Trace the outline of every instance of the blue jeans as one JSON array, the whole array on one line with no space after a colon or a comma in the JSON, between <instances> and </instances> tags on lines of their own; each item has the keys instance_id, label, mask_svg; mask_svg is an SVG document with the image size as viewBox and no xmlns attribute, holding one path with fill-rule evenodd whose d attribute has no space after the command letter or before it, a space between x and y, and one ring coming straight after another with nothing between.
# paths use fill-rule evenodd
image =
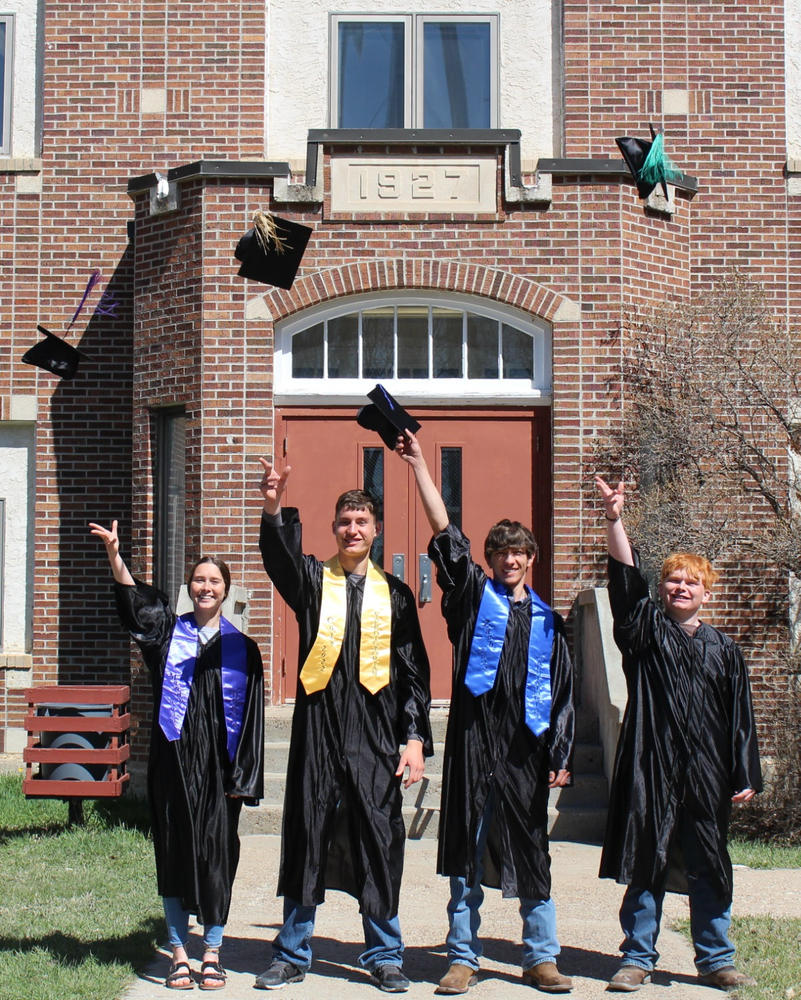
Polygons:
<instances>
[{"instance_id":1,"label":"blue jeans","mask_svg":"<svg viewBox=\"0 0 801 1000\"><path fill-rule=\"evenodd\" d=\"M310 968L312 957L311 940L314 928L316 906L304 906L288 897L284 897L284 923L273 943L273 961L289 962L304 971ZM363 914L362 919L366 949L359 957L359 964L370 972L384 965L402 966L404 947L397 915L388 920L376 920Z\"/></svg>"},{"instance_id":2,"label":"blue jeans","mask_svg":"<svg viewBox=\"0 0 801 1000\"><path fill-rule=\"evenodd\" d=\"M165 897L162 900L167 926L169 943L172 948L185 947L188 937L188 926L190 913L184 910L178 897ZM208 949L216 949L220 947L223 939L224 925L204 925L204 947Z\"/></svg>"},{"instance_id":3,"label":"blue jeans","mask_svg":"<svg viewBox=\"0 0 801 1000\"><path fill-rule=\"evenodd\" d=\"M480 882L483 872L482 860L495 803L490 796L479 824L476 847L477 868L475 886L469 887L464 877L450 877L451 897L447 908L449 929L446 941L449 964L461 964L477 970L482 952L478 931L480 926L480 908L484 895ZM545 961L555 961L560 952L560 946L557 938L555 906L552 899L538 900L521 897L519 909L523 924L523 938L522 969L528 969Z\"/></svg>"},{"instance_id":4,"label":"blue jeans","mask_svg":"<svg viewBox=\"0 0 801 1000\"><path fill-rule=\"evenodd\" d=\"M727 934L731 920L731 900L720 897L712 882L699 869L700 856L694 831L688 823L681 832L681 840L687 871L691 926L691 932L695 950L695 963L699 974L708 974L726 966L733 966L735 949ZM664 891L656 892L629 885L624 896L619 916L624 938L621 948L623 965L632 965L651 971L659 958L656 946L661 921Z\"/></svg>"}]
</instances>

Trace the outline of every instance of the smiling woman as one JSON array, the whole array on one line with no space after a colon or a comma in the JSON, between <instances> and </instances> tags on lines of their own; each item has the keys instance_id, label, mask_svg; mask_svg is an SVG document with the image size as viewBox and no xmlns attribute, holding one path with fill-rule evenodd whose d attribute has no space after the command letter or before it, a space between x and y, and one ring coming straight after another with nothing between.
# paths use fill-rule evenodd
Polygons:
<instances>
[{"instance_id":1,"label":"smiling woman","mask_svg":"<svg viewBox=\"0 0 801 1000\"><path fill-rule=\"evenodd\" d=\"M242 804L257 804L263 789L263 678L261 656L255 643L232 625L221 613L232 580L226 563L213 556L203 556L192 567L186 580L193 611L179 616L172 611L164 594L134 579L120 555L117 520L110 529L91 522L89 530L103 541L113 574L119 617L141 650L153 687L153 712L148 773L148 795L151 808L159 892L162 897L173 961L165 984L172 989L193 989L194 981L186 950L189 914L193 912L204 926L204 952L199 981L202 989L219 989L225 985L225 973L218 960L239 854L238 823Z\"/></svg>"}]
</instances>

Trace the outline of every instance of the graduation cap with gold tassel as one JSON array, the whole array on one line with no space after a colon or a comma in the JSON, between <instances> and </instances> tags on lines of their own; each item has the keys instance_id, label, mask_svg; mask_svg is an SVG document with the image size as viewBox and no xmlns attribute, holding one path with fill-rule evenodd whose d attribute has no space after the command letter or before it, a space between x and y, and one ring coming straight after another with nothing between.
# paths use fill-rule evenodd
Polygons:
<instances>
[{"instance_id":1,"label":"graduation cap with gold tassel","mask_svg":"<svg viewBox=\"0 0 801 1000\"><path fill-rule=\"evenodd\" d=\"M243 263L237 275L286 289L291 287L312 232L312 228L258 210L253 216L253 225L238 242L234 256Z\"/></svg>"},{"instance_id":2,"label":"graduation cap with gold tassel","mask_svg":"<svg viewBox=\"0 0 801 1000\"><path fill-rule=\"evenodd\" d=\"M643 140L633 137L617 137L615 141L637 186L639 197L643 199L647 198L659 183L667 200L668 197L667 183L674 183L683 179L683 174L668 157L664 150L664 138L662 133L657 133L649 122L651 141Z\"/></svg>"}]
</instances>

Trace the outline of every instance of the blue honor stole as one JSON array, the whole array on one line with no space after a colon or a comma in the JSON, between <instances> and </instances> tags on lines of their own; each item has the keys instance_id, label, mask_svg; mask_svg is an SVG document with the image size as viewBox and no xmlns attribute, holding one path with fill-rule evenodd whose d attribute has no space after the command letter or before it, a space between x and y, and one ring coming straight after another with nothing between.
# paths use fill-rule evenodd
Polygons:
<instances>
[{"instance_id":1,"label":"blue honor stole","mask_svg":"<svg viewBox=\"0 0 801 1000\"><path fill-rule=\"evenodd\" d=\"M465 674L465 684L475 697L493 689L503 646L510 608L510 598L505 587L488 576L481 598ZM531 604L531 616L525 696L525 723L534 735L539 736L549 728L551 707L550 664L554 634L554 617L552 609L540 599L532 589L526 586Z\"/></svg>"},{"instance_id":2,"label":"blue honor stole","mask_svg":"<svg viewBox=\"0 0 801 1000\"><path fill-rule=\"evenodd\" d=\"M159 725L168 741L179 740L186 712L195 669L198 647L198 629L192 612L176 617L163 676L161 700L159 710ZM233 760L239 742L245 705L247 684L247 649L244 634L222 616L220 620L221 650L221 680L228 755Z\"/></svg>"}]
</instances>

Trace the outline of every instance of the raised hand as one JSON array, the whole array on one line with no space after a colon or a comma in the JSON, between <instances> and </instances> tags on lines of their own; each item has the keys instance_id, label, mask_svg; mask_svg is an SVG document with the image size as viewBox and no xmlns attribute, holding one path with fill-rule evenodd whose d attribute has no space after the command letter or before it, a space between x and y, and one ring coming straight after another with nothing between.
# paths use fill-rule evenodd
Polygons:
<instances>
[{"instance_id":1,"label":"raised hand","mask_svg":"<svg viewBox=\"0 0 801 1000\"><path fill-rule=\"evenodd\" d=\"M127 586L135 586L135 581L119 553L118 522L115 518L110 529L105 528L101 525L93 522L89 523L90 532L101 539L105 546L108 559L114 578L117 582Z\"/></svg>"},{"instance_id":2,"label":"raised hand","mask_svg":"<svg viewBox=\"0 0 801 1000\"><path fill-rule=\"evenodd\" d=\"M264 500L264 507L266 512L272 515L277 514L281 507L281 500L291 468L287 465L280 474L276 467L263 458L259 459L263 469L263 474L259 483L259 488Z\"/></svg>"},{"instance_id":3,"label":"raised hand","mask_svg":"<svg viewBox=\"0 0 801 1000\"><path fill-rule=\"evenodd\" d=\"M416 436L410 431L406 430L398 435L394 451L405 461L413 466L418 465L423 462L422 450Z\"/></svg>"},{"instance_id":4,"label":"raised hand","mask_svg":"<svg viewBox=\"0 0 801 1000\"><path fill-rule=\"evenodd\" d=\"M624 484L621 480L615 488L611 487L599 476L595 476L595 482L604 503L605 513L606 518L611 521L617 520L621 517L624 505Z\"/></svg>"}]
</instances>

